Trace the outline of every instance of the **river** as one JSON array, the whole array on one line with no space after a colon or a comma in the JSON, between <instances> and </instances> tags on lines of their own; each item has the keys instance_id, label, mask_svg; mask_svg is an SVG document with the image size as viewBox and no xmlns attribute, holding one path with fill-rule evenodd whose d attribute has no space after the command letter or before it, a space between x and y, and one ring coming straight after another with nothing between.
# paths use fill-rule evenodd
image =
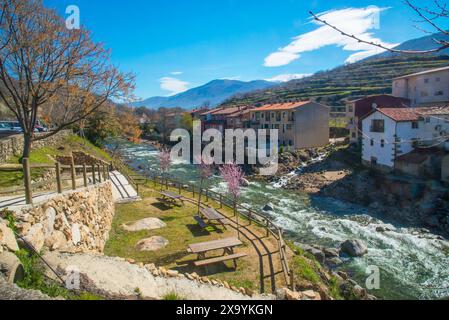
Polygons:
<instances>
[{"instance_id":1,"label":"river","mask_svg":"<svg viewBox=\"0 0 449 320\"><path fill-rule=\"evenodd\" d=\"M329 247L338 247L341 242L350 239L359 239L365 242L370 252L362 258L346 259L340 269L347 272L358 282L364 286L367 276L366 272L369 266L377 266L380 270L380 289L371 291L372 294L384 299L433 299L449 296L449 242L440 240L435 236L416 229L406 228L396 222L382 220L363 207L333 199L297 193L283 189L279 184L271 184L251 182L249 186L243 189L241 203L260 210L268 203L273 204L274 210L270 215L273 221L285 230L287 238L296 242L321 245ZM121 142L120 147L121 154L136 171L143 167L158 169L157 150L146 144L137 145L129 143ZM170 176L183 182L198 183L198 173L195 166L184 163L174 163L170 171ZM207 187L218 192L226 193L226 185L217 175L208 180ZM382 233L375 231L380 225L393 231Z\"/></svg>"}]
</instances>

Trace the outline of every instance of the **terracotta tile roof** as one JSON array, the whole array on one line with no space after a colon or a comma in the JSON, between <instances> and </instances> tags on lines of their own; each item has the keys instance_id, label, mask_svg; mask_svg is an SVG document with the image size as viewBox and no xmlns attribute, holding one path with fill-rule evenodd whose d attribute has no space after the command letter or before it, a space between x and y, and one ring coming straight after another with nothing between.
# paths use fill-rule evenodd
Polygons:
<instances>
[{"instance_id":1,"label":"terracotta tile roof","mask_svg":"<svg viewBox=\"0 0 449 320\"><path fill-rule=\"evenodd\" d=\"M221 109L216 112L213 113L213 115L232 115L232 114L240 112L246 109L248 107L230 107L232 108L227 108Z\"/></svg>"},{"instance_id":2,"label":"terracotta tile roof","mask_svg":"<svg viewBox=\"0 0 449 320\"><path fill-rule=\"evenodd\" d=\"M410 108L378 108L377 111L397 122L413 121L417 121L419 120L421 116L416 112L416 109Z\"/></svg>"},{"instance_id":3,"label":"terracotta tile roof","mask_svg":"<svg viewBox=\"0 0 449 320\"><path fill-rule=\"evenodd\" d=\"M376 110L369 114L371 114L377 111L397 122L417 121L421 118L426 116L435 115L449 115L449 107L431 107L409 108L384 108L380 107Z\"/></svg>"},{"instance_id":4,"label":"terracotta tile roof","mask_svg":"<svg viewBox=\"0 0 449 320\"><path fill-rule=\"evenodd\" d=\"M275 111L292 110L305 105L309 104L311 101L305 101L301 102L295 102L285 103L271 104L260 107L253 110L254 111Z\"/></svg>"}]
</instances>

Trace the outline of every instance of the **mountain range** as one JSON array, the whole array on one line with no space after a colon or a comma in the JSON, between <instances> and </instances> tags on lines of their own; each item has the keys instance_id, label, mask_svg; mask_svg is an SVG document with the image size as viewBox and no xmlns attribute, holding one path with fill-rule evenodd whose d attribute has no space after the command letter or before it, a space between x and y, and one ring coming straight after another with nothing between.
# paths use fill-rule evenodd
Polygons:
<instances>
[{"instance_id":1,"label":"mountain range","mask_svg":"<svg viewBox=\"0 0 449 320\"><path fill-rule=\"evenodd\" d=\"M425 70L449 65L449 48L432 54L411 55L398 53L385 52L355 63L337 67L331 70L321 71L311 76L305 78L292 80L281 84L262 80L247 82L232 80L214 80L204 85L170 97L153 97L133 104L137 107L142 106L153 109L161 107L170 107L193 108L207 105L211 107L221 105L261 104L282 101L313 99L324 103L336 105L344 103L344 99L361 97L370 94L391 93L391 80L395 77ZM406 41L394 49L402 50L413 50L418 51L435 49L438 45L433 39L449 41L449 36L440 33Z\"/></svg>"},{"instance_id":2,"label":"mountain range","mask_svg":"<svg viewBox=\"0 0 449 320\"><path fill-rule=\"evenodd\" d=\"M234 80L214 80L202 86L194 88L176 95L168 97L154 97L132 104L136 107L141 107L143 106L152 109L156 109L162 107L168 107L195 108L205 106L215 107L223 102L227 99L237 94L242 94L275 86L276 83L260 80L246 82Z\"/></svg>"}]
</instances>

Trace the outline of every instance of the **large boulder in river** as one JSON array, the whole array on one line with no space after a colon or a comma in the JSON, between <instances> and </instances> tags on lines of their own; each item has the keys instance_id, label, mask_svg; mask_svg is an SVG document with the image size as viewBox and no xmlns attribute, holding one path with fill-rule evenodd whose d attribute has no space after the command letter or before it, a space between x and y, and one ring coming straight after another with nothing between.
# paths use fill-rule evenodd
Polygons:
<instances>
[{"instance_id":1,"label":"large boulder in river","mask_svg":"<svg viewBox=\"0 0 449 320\"><path fill-rule=\"evenodd\" d=\"M266 212L273 211L274 211L274 206L270 203L269 203L265 205L263 209L263 211L268 211Z\"/></svg>"},{"instance_id":2,"label":"large boulder in river","mask_svg":"<svg viewBox=\"0 0 449 320\"><path fill-rule=\"evenodd\" d=\"M366 245L360 240L348 240L341 244L341 252L347 254L348 256L355 257L359 257L363 256L368 253L368 249Z\"/></svg>"}]
</instances>

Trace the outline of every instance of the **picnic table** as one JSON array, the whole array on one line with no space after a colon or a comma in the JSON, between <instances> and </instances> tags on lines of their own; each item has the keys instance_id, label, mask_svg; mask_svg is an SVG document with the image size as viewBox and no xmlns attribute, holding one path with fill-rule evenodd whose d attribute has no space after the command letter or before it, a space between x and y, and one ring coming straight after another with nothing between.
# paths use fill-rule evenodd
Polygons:
<instances>
[{"instance_id":1,"label":"picnic table","mask_svg":"<svg viewBox=\"0 0 449 320\"><path fill-rule=\"evenodd\" d=\"M227 238L218 240L200 243L194 244L189 245L187 252L191 253L198 254L198 260L193 262L195 266L206 266L208 265L226 261L233 260L235 268L237 267L237 260L246 256L246 254L240 253L234 253L234 248L243 245L243 244L239 239L235 238ZM223 255L219 257L206 258L206 254L209 252L224 249Z\"/></svg>"},{"instance_id":2,"label":"picnic table","mask_svg":"<svg viewBox=\"0 0 449 320\"><path fill-rule=\"evenodd\" d=\"M159 193L163 196L162 197L163 201L169 204L173 205L177 205L178 201L179 202L183 205L184 205L183 198L181 195L168 191L163 191Z\"/></svg>"},{"instance_id":3,"label":"picnic table","mask_svg":"<svg viewBox=\"0 0 449 320\"><path fill-rule=\"evenodd\" d=\"M216 221L219 223L226 229L226 224L229 224L229 220L219 212L212 208L202 208L201 207L200 212L203 218L205 218L208 222L209 223L212 221Z\"/></svg>"}]
</instances>

